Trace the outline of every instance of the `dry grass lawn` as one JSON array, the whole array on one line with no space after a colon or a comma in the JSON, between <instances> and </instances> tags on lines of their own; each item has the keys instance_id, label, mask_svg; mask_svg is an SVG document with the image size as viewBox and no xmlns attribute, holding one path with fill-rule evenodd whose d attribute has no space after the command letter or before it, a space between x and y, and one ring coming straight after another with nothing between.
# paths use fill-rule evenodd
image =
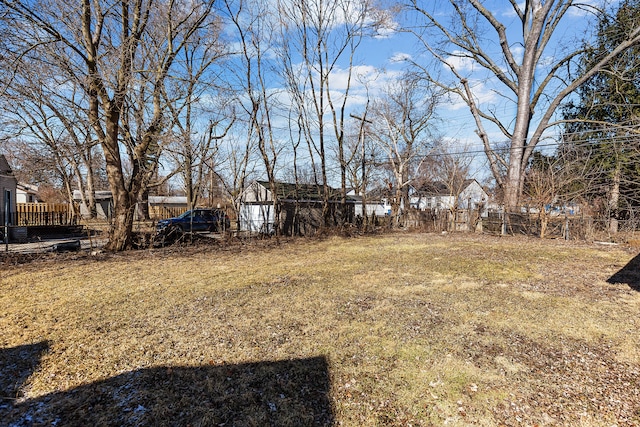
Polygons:
<instances>
[{"instance_id":1,"label":"dry grass lawn","mask_svg":"<svg viewBox=\"0 0 640 427\"><path fill-rule=\"evenodd\" d=\"M0 280L0 425L96 425L291 426L314 425L371 426L536 426L640 426L640 284L633 271L625 276L618 274L637 254L625 248L528 239L462 235L394 234L366 237L189 247L99 256L52 256L22 264L4 260ZM622 283L608 283L615 273Z\"/></svg>"}]
</instances>

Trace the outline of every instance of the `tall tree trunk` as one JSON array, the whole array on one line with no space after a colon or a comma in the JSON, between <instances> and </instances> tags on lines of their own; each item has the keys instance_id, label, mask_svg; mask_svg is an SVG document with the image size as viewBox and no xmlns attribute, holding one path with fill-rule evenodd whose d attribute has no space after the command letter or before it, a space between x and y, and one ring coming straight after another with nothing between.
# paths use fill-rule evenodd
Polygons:
<instances>
[{"instance_id":1,"label":"tall tree trunk","mask_svg":"<svg viewBox=\"0 0 640 427\"><path fill-rule=\"evenodd\" d=\"M611 191L608 205L610 214L609 217L609 232L613 234L617 234L619 227L619 203L620 193L621 171L621 166L618 164L616 164L612 180Z\"/></svg>"},{"instance_id":2,"label":"tall tree trunk","mask_svg":"<svg viewBox=\"0 0 640 427\"><path fill-rule=\"evenodd\" d=\"M149 203L149 189L145 188L141 193L138 205L138 213L141 219L146 220L150 220Z\"/></svg>"},{"instance_id":3,"label":"tall tree trunk","mask_svg":"<svg viewBox=\"0 0 640 427\"><path fill-rule=\"evenodd\" d=\"M106 250L115 251L120 251L129 248L131 244L131 234L133 226L133 222L135 206L137 199L137 194L132 195L126 185L125 175L124 177L118 142L118 134L119 113L110 112L106 118L106 127L107 131L102 141L103 149L105 156L107 174L113 199L113 216L111 225L109 231L109 240L105 247Z\"/></svg>"}]
</instances>

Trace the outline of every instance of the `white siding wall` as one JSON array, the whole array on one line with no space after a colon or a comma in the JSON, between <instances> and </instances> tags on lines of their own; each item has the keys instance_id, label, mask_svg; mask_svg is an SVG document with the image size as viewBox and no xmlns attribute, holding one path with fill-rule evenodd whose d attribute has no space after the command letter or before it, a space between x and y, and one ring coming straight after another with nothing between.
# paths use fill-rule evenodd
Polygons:
<instances>
[{"instance_id":1,"label":"white siding wall","mask_svg":"<svg viewBox=\"0 0 640 427\"><path fill-rule=\"evenodd\" d=\"M391 206L385 203L367 203L366 208L367 216L371 217L372 215L379 216L384 216L389 214L391 210ZM356 202L354 208L355 206L355 216L362 216L362 202Z\"/></svg>"},{"instance_id":2,"label":"white siding wall","mask_svg":"<svg viewBox=\"0 0 640 427\"><path fill-rule=\"evenodd\" d=\"M488 198L487 194L479 184L474 180L470 185L461 192L459 199L459 206L463 208L468 208L467 204L470 198L471 200L472 208L476 208L478 205L484 201L486 203Z\"/></svg>"},{"instance_id":3,"label":"white siding wall","mask_svg":"<svg viewBox=\"0 0 640 427\"><path fill-rule=\"evenodd\" d=\"M256 205L242 204L239 213L240 217L240 230L247 231L254 233L262 232L265 233L269 233L273 232L274 217L273 206L272 204L262 204Z\"/></svg>"}]
</instances>

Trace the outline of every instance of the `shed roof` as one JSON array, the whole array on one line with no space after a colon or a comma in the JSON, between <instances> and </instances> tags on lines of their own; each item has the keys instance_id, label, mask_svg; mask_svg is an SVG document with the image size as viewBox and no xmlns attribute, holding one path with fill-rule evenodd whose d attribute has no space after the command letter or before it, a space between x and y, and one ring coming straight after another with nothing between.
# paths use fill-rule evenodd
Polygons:
<instances>
[{"instance_id":1,"label":"shed roof","mask_svg":"<svg viewBox=\"0 0 640 427\"><path fill-rule=\"evenodd\" d=\"M105 200L111 200L113 197L111 191L107 190L97 190L99 191L95 191L94 197L96 201ZM81 201L82 199L82 194L80 190L74 190L73 193L73 199L76 201Z\"/></svg>"},{"instance_id":2,"label":"shed roof","mask_svg":"<svg viewBox=\"0 0 640 427\"><path fill-rule=\"evenodd\" d=\"M276 196L278 200L318 201L320 202L323 200L324 186L315 184L299 184L280 182L276 182ZM330 201L339 201L341 198L341 191L337 189L327 186ZM258 181L256 182L265 188L270 190L270 185L268 181ZM356 200L351 196L347 196L347 202Z\"/></svg>"},{"instance_id":3,"label":"shed roof","mask_svg":"<svg viewBox=\"0 0 640 427\"><path fill-rule=\"evenodd\" d=\"M38 193L39 187L35 185L26 183L18 182L17 187L17 189L22 191L28 194L34 194L34 195Z\"/></svg>"},{"instance_id":4,"label":"shed roof","mask_svg":"<svg viewBox=\"0 0 640 427\"><path fill-rule=\"evenodd\" d=\"M187 196L148 196L148 202L151 204L168 204L187 205Z\"/></svg>"},{"instance_id":5,"label":"shed roof","mask_svg":"<svg viewBox=\"0 0 640 427\"><path fill-rule=\"evenodd\" d=\"M425 183L419 187L415 188L417 194L424 196L448 196L452 195L449 186L442 181L434 181ZM474 179L467 179L463 181L460 190L464 190L476 180Z\"/></svg>"}]
</instances>

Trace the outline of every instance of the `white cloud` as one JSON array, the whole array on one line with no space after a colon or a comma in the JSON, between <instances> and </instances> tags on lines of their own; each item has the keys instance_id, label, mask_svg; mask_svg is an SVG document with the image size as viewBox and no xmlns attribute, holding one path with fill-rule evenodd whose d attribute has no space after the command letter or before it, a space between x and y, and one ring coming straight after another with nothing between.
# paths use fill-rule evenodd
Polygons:
<instances>
[{"instance_id":1,"label":"white cloud","mask_svg":"<svg viewBox=\"0 0 640 427\"><path fill-rule=\"evenodd\" d=\"M389 38L397 33L396 28L383 27L376 29L376 35L373 37L379 39L385 38Z\"/></svg>"},{"instance_id":2,"label":"white cloud","mask_svg":"<svg viewBox=\"0 0 640 427\"><path fill-rule=\"evenodd\" d=\"M330 73L329 78L331 88L335 90L346 90L349 85L353 88L354 87L360 86L364 83L377 78L380 73L376 67L368 65L354 66L351 73L351 81L349 81L349 70L347 69L336 68Z\"/></svg>"},{"instance_id":3,"label":"white cloud","mask_svg":"<svg viewBox=\"0 0 640 427\"><path fill-rule=\"evenodd\" d=\"M510 48L512 54L514 58L517 63L521 63L523 58L524 52L524 47L521 45L515 45Z\"/></svg>"},{"instance_id":4,"label":"white cloud","mask_svg":"<svg viewBox=\"0 0 640 427\"><path fill-rule=\"evenodd\" d=\"M445 60L449 67L453 67L456 71L461 72L473 72L475 67L475 62L470 58L466 56L467 54L462 51L455 51ZM447 65L442 65L446 67Z\"/></svg>"},{"instance_id":5,"label":"white cloud","mask_svg":"<svg viewBox=\"0 0 640 427\"><path fill-rule=\"evenodd\" d=\"M412 55L408 53L401 52L397 52L393 54L389 60L389 62L394 63L396 63L408 61L412 60Z\"/></svg>"},{"instance_id":6,"label":"white cloud","mask_svg":"<svg viewBox=\"0 0 640 427\"><path fill-rule=\"evenodd\" d=\"M499 96L496 91L490 88L485 81L475 80L469 80L469 85L476 103L483 109L488 105L495 105L504 99ZM443 105L443 108L449 111L456 111L468 109L468 105L461 98L454 94L451 94L450 100Z\"/></svg>"},{"instance_id":7,"label":"white cloud","mask_svg":"<svg viewBox=\"0 0 640 427\"><path fill-rule=\"evenodd\" d=\"M372 13L371 20L367 23L374 26L376 33L373 37L378 39L385 38L389 38L395 35L398 31L399 26L398 22L394 20L391 14L385 11L377 10Z\"/></svg>"}]
</instances>

